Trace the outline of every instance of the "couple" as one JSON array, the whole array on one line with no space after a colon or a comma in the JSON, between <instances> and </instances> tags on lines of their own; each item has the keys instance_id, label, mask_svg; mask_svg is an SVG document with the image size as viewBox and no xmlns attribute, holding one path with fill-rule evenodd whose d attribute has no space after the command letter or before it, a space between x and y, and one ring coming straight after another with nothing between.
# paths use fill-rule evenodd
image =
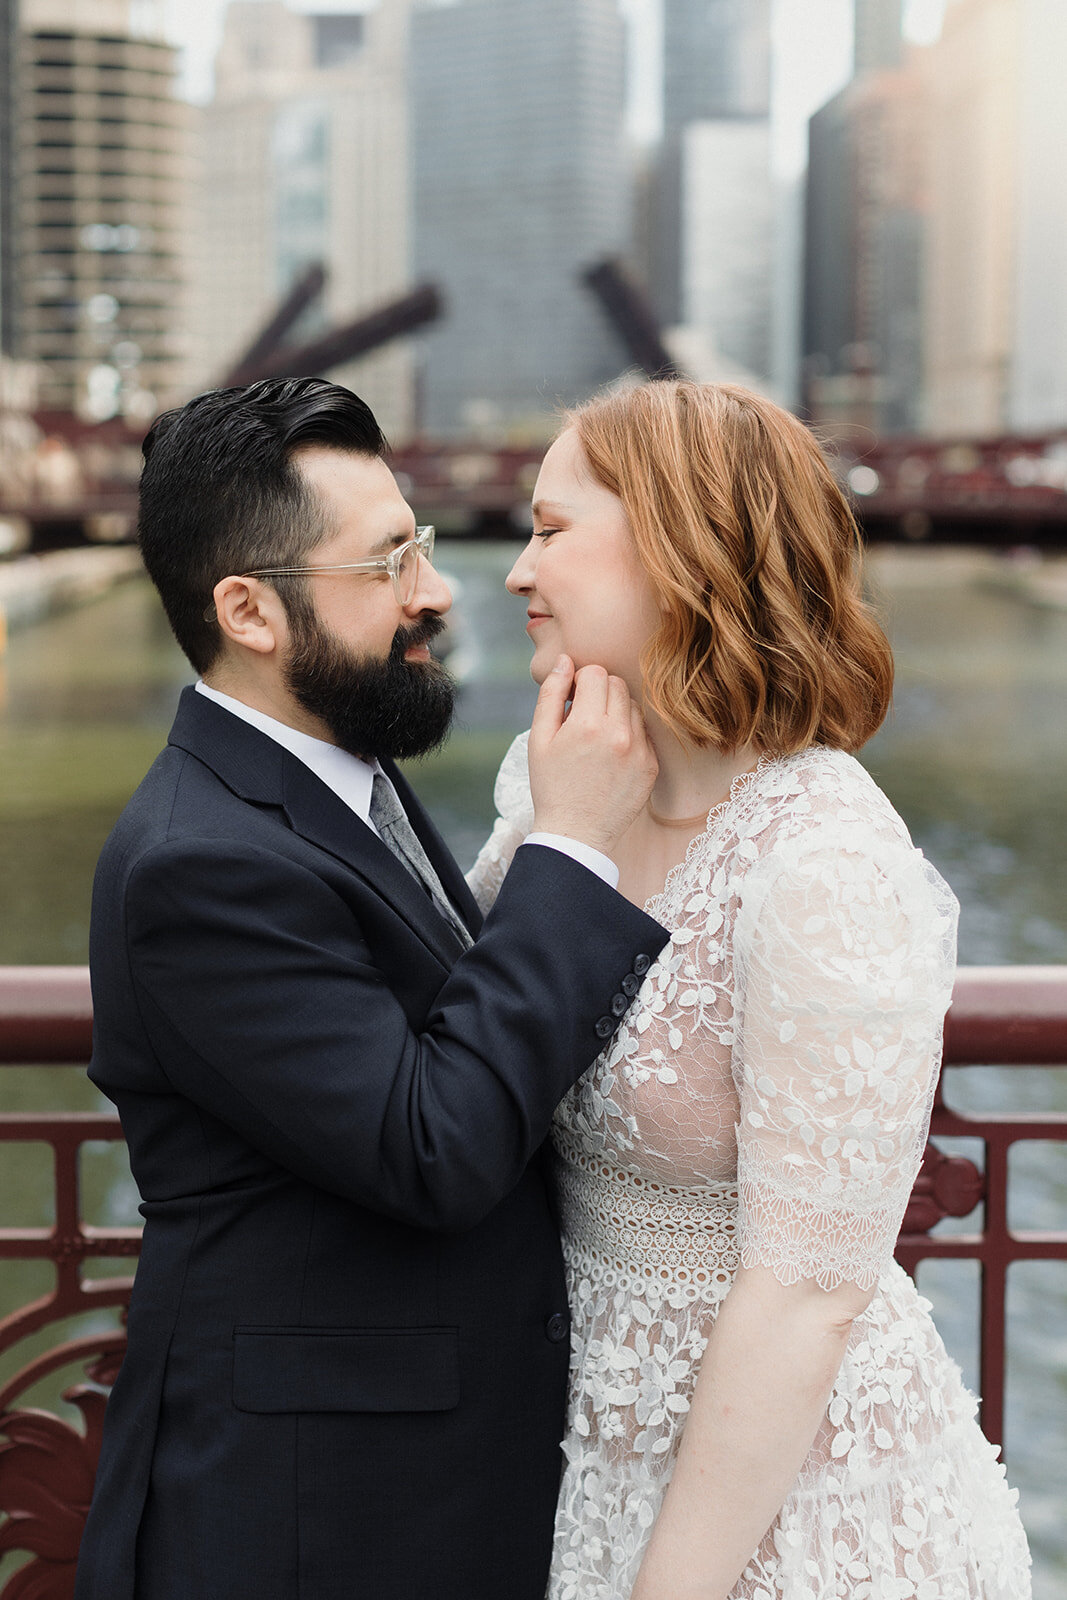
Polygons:
<instances>
[{"instance_id":1,"label":"couple","mask_svg":"<svg viewBox=\"0 0 1067 1600\"><path fill-rule=\"evenodd\" d=\"M539 698L531 731L513 744L496 785L499 819L467 885L394 763L445 737L453 687L427 649L451 600L383 458L384 440L362 401L318 379L210 393L159 419L146 441L140 528L144 558L200 683L185 692L169 742L104 848L93 902L94 1079L119 1105L143 1202L145 1237L78 1575L77 1600L891 1600L1021 1600L1030 1593L1026 1547L1011 1491L911 1281L892 1262L894 1240L922 1152L952 974L956 902L852 755L885 717L893 675L888 647L858 595L855 524L810 434L786 412L743 390L670 381L595 400L566 420L535 488L535 532L507 581L527 602Z\"/></svg>"}]
</instances>

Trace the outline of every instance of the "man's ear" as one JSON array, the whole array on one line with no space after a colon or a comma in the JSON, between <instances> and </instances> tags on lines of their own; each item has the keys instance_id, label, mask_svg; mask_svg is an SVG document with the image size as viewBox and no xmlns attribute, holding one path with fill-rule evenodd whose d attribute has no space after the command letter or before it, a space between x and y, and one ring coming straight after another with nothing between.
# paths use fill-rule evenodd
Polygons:
<instances>
[{"instance_id":1,"label":"man's ear","mask_svg":"<svg viewBox=\"0 0 1067 1600\"><path fill-rule=\"evenodd\" d=\"M233 644L261 655L271 654L288 640L288 631L285 611L277 592L257 579L231 575L220 580L213 590L215 611L221 632Z\"/></svg>"}]
</instances>

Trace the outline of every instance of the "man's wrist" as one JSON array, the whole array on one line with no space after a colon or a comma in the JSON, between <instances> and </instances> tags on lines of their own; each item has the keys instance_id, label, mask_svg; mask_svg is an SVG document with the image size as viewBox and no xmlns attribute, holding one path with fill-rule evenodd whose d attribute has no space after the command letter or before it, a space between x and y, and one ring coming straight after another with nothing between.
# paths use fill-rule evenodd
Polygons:
<instances>
[{"instance_id":1,"label":"man's wrist","mask_svg":"<svg viewBox=\"0 0 1067 1600\"><path fill-rule=\"evenodd\" d=\"M592 872L612 889L617 889L619 880L619 869L611 858L592 846L564 835L539 830L527 836L524 842L554 849L576 861Z\"/></svg>"}]
</instances>

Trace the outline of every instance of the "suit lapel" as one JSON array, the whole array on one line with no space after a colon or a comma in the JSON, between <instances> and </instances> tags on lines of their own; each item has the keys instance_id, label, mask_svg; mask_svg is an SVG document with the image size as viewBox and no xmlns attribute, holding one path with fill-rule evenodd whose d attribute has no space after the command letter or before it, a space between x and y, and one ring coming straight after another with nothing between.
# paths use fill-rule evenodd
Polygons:
<instances>
[{"instance_id":1,"label":"suit lapel","mask_svg":"<svg viewBox=\"0 0 1067 1600\"><path fill-rule=\"evenodd\" d=\"M458 939L421 885L374 833L302 762L268 736L193 689L184 690L169 741L208 765L235 794L252 804L281 808L294 832L337 858L371 885L405 921L445 967L450 968L462 950ZM465 891L459 908L466 919L471 898L455 864L434 830L437 853L430 856L450 893L457 876ZM414 816L412 822L430 855L429 843ZM451 862L448 880L441 868ZM406 807L410 790L400 798Z\"/></svg>"}]
</instances>

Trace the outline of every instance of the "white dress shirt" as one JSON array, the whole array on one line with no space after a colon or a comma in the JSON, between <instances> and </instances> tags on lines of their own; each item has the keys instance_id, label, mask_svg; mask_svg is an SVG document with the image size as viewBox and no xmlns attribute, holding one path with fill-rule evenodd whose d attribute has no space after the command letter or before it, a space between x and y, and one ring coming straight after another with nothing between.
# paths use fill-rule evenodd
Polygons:
<instances>
[{"instance_id":1,"label":"white dress shirt","mask_svg":"<svg viewBox=\"0 0 1067 1600\"><path fill-rule=\"evenodd\" d=\"M369 816L374 775L382 770L376 760L366 761L336 746L302 732L198 680L196 690L277 742L307 766L362 821L376 833ZM534 832L524 842L556 849L590 870L610 887L617 888L620 871L610 858L584 843L550 833Z\"/></svg>"}]
</instances>

